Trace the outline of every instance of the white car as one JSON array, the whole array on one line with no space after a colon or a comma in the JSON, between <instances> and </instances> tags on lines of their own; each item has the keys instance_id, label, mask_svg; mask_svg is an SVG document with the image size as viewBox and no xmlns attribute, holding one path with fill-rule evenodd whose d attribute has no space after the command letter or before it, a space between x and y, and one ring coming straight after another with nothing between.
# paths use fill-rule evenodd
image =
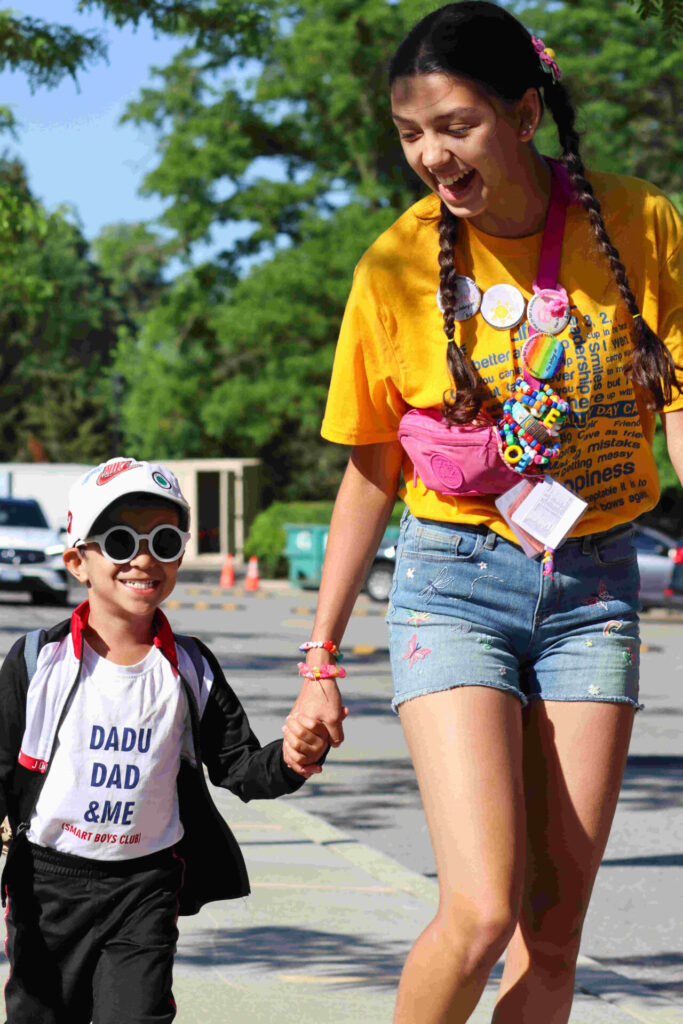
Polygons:
<instances>
[{"instance_id":1,"label":"white car","mask_svg":"<svg viewBox=\"0 0 683 1024\"><path fill-rule=\"evenodd\" d=\"M68 576L62 558L65 546L58 532L50 527L38 502L33 499L9 498L0 498L0 591L29 592L34 603L66 605L68 601Z\"/></svg>"}]
</instances>

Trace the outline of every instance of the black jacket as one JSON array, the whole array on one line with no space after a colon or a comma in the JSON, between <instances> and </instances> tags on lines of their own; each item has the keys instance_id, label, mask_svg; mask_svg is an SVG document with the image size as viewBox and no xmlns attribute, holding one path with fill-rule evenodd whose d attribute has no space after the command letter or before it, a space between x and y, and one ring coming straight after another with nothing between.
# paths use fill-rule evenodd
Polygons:
<instances>
[{"instance_id":1,"label":"black jacket","mask_svg":"<svg viewBox=\"0 0 683 1024\"><path fill-rule=\"evenodd\" d=\"M205 763L212 783L228 789L245 802L255 798L272 798L298 790L305 780L283 763L281 739L262 747L251 729L246 714L211 651L197 639L191 641L206 660L214 678L200 717L197 696L201 680L187 679L179 670L175 637L163 613L157 611L155 643L173 667L185 693L191 717L196 763L182 759L177 779L180 818L185 832L175 851L185 860L185 873L179 913L194 914L207 902L247 895L250 890L245 862L236 840L212 801L201 764ZM2 881L3 902L6 877L11 880L12 853L23 840L50 764L58 731L68 710L71 694L79 683L83 656L83 632L89 609L86 601L68 619L45 631L41 638L36 675L29 681L24 654L25 636L15 643L0 669L0 821L8 814L14 836ZM33 720L27 723L27 700L30 683L32 691ZM179 644L188 651L187 638L178 637Z\"/></svg>"}]
</instances>

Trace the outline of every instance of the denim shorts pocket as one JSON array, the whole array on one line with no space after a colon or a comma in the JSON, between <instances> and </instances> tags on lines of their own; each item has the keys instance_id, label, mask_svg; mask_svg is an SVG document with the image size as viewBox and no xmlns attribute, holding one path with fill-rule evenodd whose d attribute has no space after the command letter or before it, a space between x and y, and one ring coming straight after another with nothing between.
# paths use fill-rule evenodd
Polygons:
<instances>
[{"instance_id":1,"label":"denim shorts pocket","mask_svg":"<svg viewBox=\"0 0 683 1024\"><path fill-rule=\"evenodd\" d=\"M449 560L459 562L472 560L478 556L484 539L480 531L463 529L461 523L456 530L450 526L433 523L433 525L416 525L411 534L406 539L406 550L418 556L422 561L440 561Z\"/></svg>"},{"instance_id":2,"label":"denim shorts pocket","mask_svg":"<svg viewBox=\"0 0 683 1024\"><path fill-rule=\"evenodd\" d=\"M593 556L597 565L604 567L621 567L630 565L636 561L637 554L633 541L633 529L613 537L606 536L601 540L596 540L593 552Z\"/></svg>"}]
</instances>

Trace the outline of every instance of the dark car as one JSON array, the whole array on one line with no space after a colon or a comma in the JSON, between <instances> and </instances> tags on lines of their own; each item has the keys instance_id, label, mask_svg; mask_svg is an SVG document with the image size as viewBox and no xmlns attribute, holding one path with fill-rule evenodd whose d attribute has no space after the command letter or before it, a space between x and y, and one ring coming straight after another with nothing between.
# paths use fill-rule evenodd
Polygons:
<instances>
[{"instance_id":1,"label":"dark car","mask_svg":"<svg viewBox=\"0 0 683 1024\"><path fill-rule=\"evenodd\" d=\"M683 607L683 541L676 540L656 529L635 524L634 541L641 578L640 600L644 609L653 606L674 606ZM373 600L386 602L391 588L396 551L395 540L388 540L385 535L366 579L364 589Z\"/></svg>"}]
</instances>

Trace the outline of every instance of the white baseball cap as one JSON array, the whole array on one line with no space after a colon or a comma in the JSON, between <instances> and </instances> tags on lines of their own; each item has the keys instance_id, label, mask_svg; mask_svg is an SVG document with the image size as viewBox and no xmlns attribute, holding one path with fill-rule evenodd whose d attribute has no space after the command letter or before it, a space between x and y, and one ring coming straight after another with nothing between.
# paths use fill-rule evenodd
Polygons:
<instances>
[{"instance_id":1,"label":"white baseball cap","mask_svg":"<svg viewBox=\"0 0 683 1024\"><path fill-rule=\"evenodd\" d=\"M115 457L86 472L71 488L69 494L69 508L67 522L67 545L73 547L80 541L86 540L95 521L112 503L127 495L146 494L153 498L162 498L177 504L182 513L181 526L187 530L189 526L190 506L181 491L176 477L166 466L123 457Z\"/></svg>"}]
</instances>

